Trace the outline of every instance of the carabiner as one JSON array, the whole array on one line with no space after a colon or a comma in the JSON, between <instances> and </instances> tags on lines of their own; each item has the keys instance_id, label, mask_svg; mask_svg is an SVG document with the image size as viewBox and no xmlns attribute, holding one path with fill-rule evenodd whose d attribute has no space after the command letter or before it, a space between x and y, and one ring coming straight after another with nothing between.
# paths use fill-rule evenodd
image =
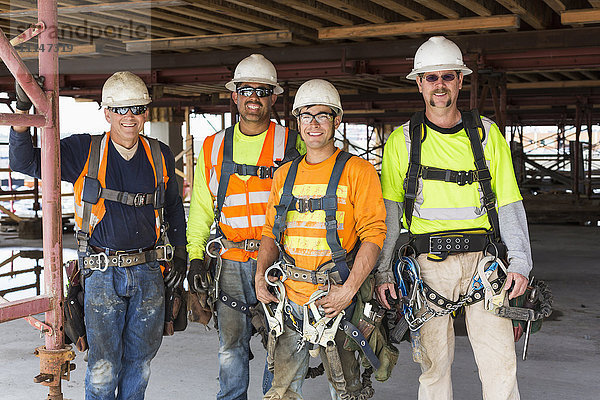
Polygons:
<instances>
[{"instance_id":1,"label":"carabiner","mask_svg":"<svg viewBox=\"0 0 600 400\"><path fill-rule=\"evenodd\" d=\"M221 241L222 237L223 236L219 236L211 240L207 243L205 248L205 252L209 257L214 258L220 257L226 250L225 247ZM210 248L212 244L216 244L220 247L219 254L215 255L211 252Z\"/></svg>"}]
</instances>

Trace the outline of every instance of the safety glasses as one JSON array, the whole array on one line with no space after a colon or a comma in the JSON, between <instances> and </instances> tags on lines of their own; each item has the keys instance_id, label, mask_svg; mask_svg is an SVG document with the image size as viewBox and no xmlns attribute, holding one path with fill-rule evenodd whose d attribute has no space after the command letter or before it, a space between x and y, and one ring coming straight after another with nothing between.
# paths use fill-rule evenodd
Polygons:
<instances>
[{"instance_id":1,"label":"safety glasses","mask_svg":"<svg viewBox=\"0 0 600 400\"><path fill-rule=\"evenodd\" d=\"M107 107L110 111L120 115L125 115L130 111L131 111L133 115L138 115L142 114L147 111L147 106L143 105L137 105L137 106L115 107Z\"/></svg>"},{"instance_id":2,"label":"safety glasses","mask_svg":"<svg viewBox=\"0 0 600 400\"><path fill-rule=\"evenodd\" d=\"M445 82L450 82L454 80L457 76L453 73L447 73L440 76L439 76L435 74L429 74L421 77L425 80L430 83L434 83L438 81L440 78Z\"/></svg>"},{"instance_id":3,"label":"safety glasses","mask_svg":"<svg viewBox=\"0 0 600 400\"><path fill-rule=\"evenodd\" d=\"M311 124L314 119L318 124L322 125L331 121L335 117L335 113L320 112L314 115L307 112L299 114L298 118L302 124L307 125Z\"/></svg>"},{"instance_id":4,"label":"safety glasses","mask_svg":"<svg viewBox=\"0 0 600 400\"><path fill-rule=\"evenodd\" d=\"M237 94L246 97L251 97L255 92L257 97L262 98L270 96L274 93L272 88L262 87L241 87L236 90Z\"/></svg>"}]
</instances>

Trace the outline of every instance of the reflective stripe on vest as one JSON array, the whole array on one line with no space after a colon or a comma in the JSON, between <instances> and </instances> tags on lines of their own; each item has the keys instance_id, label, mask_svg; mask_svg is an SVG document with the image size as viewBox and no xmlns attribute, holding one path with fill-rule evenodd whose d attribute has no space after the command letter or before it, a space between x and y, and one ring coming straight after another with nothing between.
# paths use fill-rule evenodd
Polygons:
<instances>
[{"instance_id":1,"label":"reflective stripe on vest","mask_svg":"<svg viewBox=\"0 0 600 400\"><path fill-rule=\"evenodd\" d=\"M91 150L91 141L90 143L90 150L84 167L80 175L74 184L74 193L75 219L77 231L82 229L84 203L82 200L85 176L88 174L89 166L89 157ZM108 142L110 138L110 131L104 134L100 144L100 162L97 178L102 188L106 188L106 178L108 151ZM105 214L106 210L104 203L105 199L100 198L97 203L92 205L91 210L90 222L88 228L89 235L91 235L96 225L101 221ZM150 146L148 139L140 134L139 139L153 170L155 185L155 189L157 184L156 169L154 164ZM155 225L157 240L160 236L160 225L159 210L155 209ZM166 186L168 178L164 156L161 153L162 161L163 181Z\"/></svg>"},{"instance_id":2,"label":"reflective stripe on vest","mask_svg":"<svg viewBox=\"0 0 600 400\"><path fill-rule=\"evenodd\" d=\"M219 227L227 239L235 242L250 239L260 239L262 235L262 227L265 222L266 208L271 189L272 179L261 179L256 176L249 176L247 180L242 179L236 174L232 174L229 180L225 199L222 207ZM209 189L213 197L217 197L223 158L223 146L225 134L225 129L206 139L204 147L205 164L208 171L206 179ZM284 159L288 133L288 129L271 122L267 131L261 153L256 165L268 167L276 165ZM229 249L225 252L226 258L246 261L248 253L240 249Z\"/></svg>"},{"instance_id":3,"label":"reflective stripe on vest","mask_svg":"<svg viewBox=\"0 0 600 400\"><path fill-rule=\"evenodd\" d=\"M423 191L424 180L420 175L418 181L418 188L413 210L413 216L421 219L433 221L464 220L474 220L486 214L486 212L483 201L483 192L478 184L473 186L478 192L478 196L480 200L480 204L476 206L461 207L455 208L426 208L422 207L424 200ZM481 117L484 128L484 135L482 145L484 152L489 136L489 134L493 121L485 117ZM410 122L406 122L402 127L408 156L411 154L411 141L409 129ZM489 169L490 162L486 160Z\"/></svg>"}]
</instances>

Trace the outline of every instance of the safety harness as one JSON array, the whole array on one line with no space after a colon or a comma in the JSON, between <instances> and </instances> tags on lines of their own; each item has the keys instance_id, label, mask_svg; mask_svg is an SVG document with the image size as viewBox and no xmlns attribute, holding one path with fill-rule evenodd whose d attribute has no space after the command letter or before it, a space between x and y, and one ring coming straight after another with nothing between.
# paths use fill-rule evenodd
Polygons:
<instances>
[{"instance_id":1,"label":"safety harness","mask_svg":"<svg viewBox=\"0 0 600 400\"><path fill-rule=\"evenodd\" d=\"M431 318L451 314L455 315L463 307L485 300L485 309L499 316L528 322L528 330L532 322L550 315L552 298L547 286L542 282L539 290L538 303L543 305L537 312L531 309L510 306L506 298L506 292L503 288L507 270L502 260L506 258L506 248L500 237L498 213L496 209L496 197L491 186L491 174L486 164L482 143L485 133L478 110L474 109L469 112L461 112L463 126L469 139L476 169L468 171L455 171L421 165L421 146L426 134L423 110L414 114L409 123L410 151L409 166L404 184L405 194L405 219L409 232L409 242L401 247L393 268L400 295L401 304L399 309L407 324L397 323L393 328L390 335L393 341L398 342L404 338L407 329L417 333L413 338L413 348L421 326ZM419 179L434 180L455 183L460 186L478 182L483 195L482 204L486 211L491 229L484 233L463 231L449 231L430 234L415 235L410 232L413 211L418 189ZM420 278L420 269L416 258L419 254L428 253L428 259L435 261L443 261L450 253L484 251L485 255L478 265L466 294L461 294L457 301L451 301L435 291ZM490 282L488 278L496 270L498 278ZM430 307L429 302L442 309L438 311ZM420 353L417 347L412 356Z\"/></svg>"},{"instance_id":2,"label":"safety harness","mask_svg":"<svg viewBox=\"0 0 600 400\"><path fill-rule=\"evenodd\" d=\"M164 209L166 186L163 177L163 165L161 149L158 140L147 137L139 138L148 142L154 168L156 187L154 193L131 193L104 188L98 179L98 174L101 162L101 149L108 144L108 138L106 134L91 136L88 170L84 180L82 196L83 207L81 228L76 233L80 269L86 269L104 271L109 267L125 267L137 265L153 261L170 261L173 256L173 248L168 242L166 234L168 226L164 219ZM99 221L95 217L92 221L92 205L97 204L100 199L116 202L134 207L140 207L151 204L157 212L158 217L159 235L154 248L131 251L113 251L89 246L89 240L93 229Z\"/></svg>"},{"instance_id":3,"label":"safety harness","mask_svg":"<svg viewBox=\"0 0 600 400\"><path fill-rule=\"evenodd\" d=\"M210 290L209 294L213 299L217 299L229 307L251 316L250 308L251 306L231 296L221 289L218 284L222 263L221 256L227 248L239 248L249 252L257 251L260 243L258 239L248 239L238 242L227 240L221 229L219 224L230 178L234 173L243 176L255 176L261 179L272 179L275 171L279 166L300 156L296 146L298 132L290 129L288 133L283 160L277 166L260 166L235 163L233 157L234 126L230 126L225 131L223 142L223 153L221 170L216 199L215 215L216 237L206 244L206 254L218 260L215 271L214 288ZM218 247L218 255L210 249L214 244Z\"/></svg>"},{"instance_id":4,"label":"safety harness","mask_svg":"<svg viewBox=\"0 0 600 400\"><path fill-rule=\"evenodd\" d=\"M280 277L280 283L288 279L324 285L343 284L350 274L348 255L355 251L348 253L341 245L337 229L336 211L338 206L337 189L344 167L352 155L341 150L337 156L324 196L319 198L302 199L295 197L292 193L301 156L292 162L284 183L279 204L275 206L276 213L273 226L273 232L280 256L278 261L266 271L266 276L274 269ZM302 336L298 346L298 352L306 343L310 344L309 352L314 358L319 354L319 350L322 346L331 366L332 384L343 399L351 398L346 389L346 384L338 351L334 339L338 329L342 329L360 348L372 367L377 370L380 366L380 362L361 331L349 321L354 309L354 302L334 318L326 317L314 302L326 295L327 291L317 290L311 296L308 302L303 305L303 320L298 320L292 315L291 308L283 305L284 315L271 311L272 316L280 315L285 321L268 319L270 327L269 343L274 350L278 331L284 324L293 329ZM323 264L315 271L306 270L295 266L295 261L283 248L283 235L286 228L287 212L296 211L300 213L313 212L321 209L325 214L326 240L332 254L332 260ZM363 385L365 392L352 398L365 399L373 395L371 385ZM369 373L365 382L371 377Z\"/></svg>"}]
</instances>

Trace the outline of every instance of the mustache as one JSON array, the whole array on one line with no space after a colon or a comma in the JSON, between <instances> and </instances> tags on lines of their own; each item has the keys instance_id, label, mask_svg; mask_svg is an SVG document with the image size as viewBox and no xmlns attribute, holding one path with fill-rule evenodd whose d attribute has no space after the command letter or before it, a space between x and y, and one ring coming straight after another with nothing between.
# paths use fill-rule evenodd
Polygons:
<instances>
[{"instance_id":1,"label":"mustache","mask_svg":"<svg viewBox=\"0 0 600 400\"><path fill-rule=\"evenodd\" d=\"M433 94L450 94L450 91L448 89L444 88L440 88L433 91Z\"/></svg>"}]
</instances>

